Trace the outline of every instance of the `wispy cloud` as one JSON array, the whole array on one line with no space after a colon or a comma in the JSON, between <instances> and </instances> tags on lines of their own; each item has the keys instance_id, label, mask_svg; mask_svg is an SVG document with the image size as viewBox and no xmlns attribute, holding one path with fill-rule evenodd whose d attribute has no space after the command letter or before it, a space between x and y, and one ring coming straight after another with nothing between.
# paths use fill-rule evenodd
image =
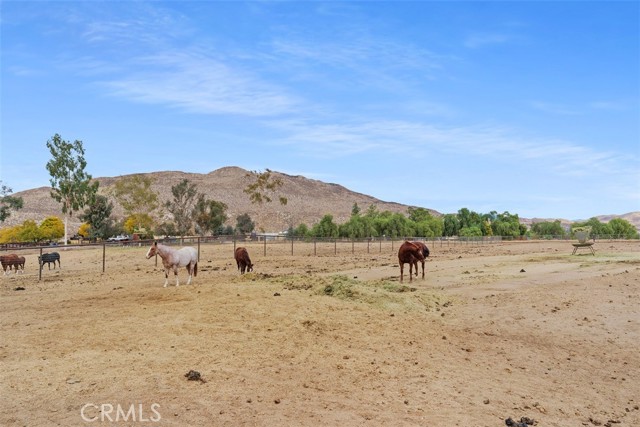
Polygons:
<instances>
[{"instance_id":1,"label":"wispy cloud","mask_svg":"<svg viewBox=\"0 0 640 427\"><path fill-rule=\"evenodd\" d=\"M596 150L563 140L553 139L528 138L520 136L514 130L495 126L444 127L413 122L388 120L372 122L366 121L337 124L312 124L302 121L278 121L271 124L285 135L279 142L289 145L305 155L328 159L372 152L394 155L401 153L410 153L416 158L424 157L434 152L455 153L463 157L494 158L516 162L536 162L544 165L545 169L563 175L633 173L632 169L623 165L631 159L623 159L615 153Z\"/></svg>"},{"instance_id":2,"label":"wispy cloud","mask_svg":"<svg viewBox=\"0 0 640 427\"><path fill-rule=\"evenodd\" d=\"M163 104L184 109L191 112L203 114L237 114L251 116L269 116L281 114L292 110L299 101L293 95L289 95L285 89L264 81L248 72L241 69L235 69L222 62L196 52L182 52L168 51L136 60L141 68L150 71L131 72L121 77L103 82L113 95L144 103Z\"/></svg>"}]
</instances>

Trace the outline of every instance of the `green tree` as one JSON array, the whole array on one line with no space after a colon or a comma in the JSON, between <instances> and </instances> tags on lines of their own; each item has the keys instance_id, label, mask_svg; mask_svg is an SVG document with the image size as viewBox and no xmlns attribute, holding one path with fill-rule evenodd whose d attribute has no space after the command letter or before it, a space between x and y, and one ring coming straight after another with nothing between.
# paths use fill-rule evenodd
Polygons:
<instances>
[{"instance_id":1,"label":"green tree","mask_svg":"<svg viewBox=\"0 0 640 427\"><path fill-rule=\"evenodd\" d=\"M247 234L253 231L255 227L255 223L252 221L250 216L246 213L236 216L236 229L238 233L242 233Z\"/></svg>"},{"instance_id":2,"label":"green tree","mask_svg":"<svg viewBox=\"0 0 640 427\"><path fill-rule=\"evenodd\" d=\"M354 203L352 207L351 216L356 216L360 214L361 210L357 203Z\"/></svg>"},{"instance_id":3,"label":"green tree","mask_svg":"<svg viewBox=\"0 0 640 427\"><path fill-rule=\"evenodd\" d=\"M276 190L284 184L280 177L276 177L271 170L267 169L265 172L261 172L253 171L246 174L246 177L252 178L254 181L246 186L247 187L242 191L250 196L249 197L252 203L261 205L264 202L272 202L271 196L275 194ZM288 201L286 197L278 196L281 205L286 205Z\"/></svg>"},{"instance_id":4,"label":"green tree","mask_svg":"<svg viewBox=\"0 0 640 427\"><path fill-rule=\"evenodd\" d=\"M503 213L497 215L491 226L494 235L498 236L517 237L521 235L521 229L518 214L510 214L507 210ZM526 227L525 230L526 233Z\"/></svg>"},{"instance_id":5,"label":"green tree","mask_svg":"<svg viewBox=\"0 0 640 427\"><path fill-rule=\"evenodd\" d=\"M165 202L166 209L172 214L177 231L180 236L184 236L190 232L192 228L194 220L194 209L198 197L197 186L184 178L181 182L171 187L171 191L173 196L173 200Z\"/></svg>"},{"instance_id":6,"label":"green tree","mask_svg":"<svg viewBox=\"0 0 640 427\"><path fill-rule=\"evenodd\" d=\"M612 228L607 224L600 222L595 216L584 222L576 222L571 225L572 235L575 228L587 227L591 227L590 238L595 238L598 236L607 236L613 234Z\"/></svg>"},{"instance_id":7,"label":"green tree","mask_svg":"<svg viewBox=\"0 0 640 427\"><path fill-rule=\"evenodd\" d=\"M306 237L311 235L309 227L306 224L302 223L292 231L292 236L301 237Z\"/></svg>"},{"instance_id":8,"label":"green tree","mask_svg":"<svg viewBox=\"0 0 640 427\"><path fill-rule=\"evenodd\" d=\"M109 201L107 197L103 195L96 195L94 202L90 206L79 218L90 225L88 238L93 240L98 238L105 239L114 234L113 220L111 216L113 208L113 203Z\"/></svg>"},{"instance_id":9,"label":"green tree","mask_svg":"<svg viewBox=\"0 0 640 427\"><path fill-rule=\"evenodd\" d=\"M615 218L610 220L608 224L614 236L617 237L629 239L637 239L640 237L637 229L628 221L622 218Z\"/></svg>"},{"instance_id":10,"label":"green tree","mask_svg":"<svg viewBox=\"0 0 640 427\"><path fill-rule=\"evenodd\" d=\"M548 237L555 236L565 236L565 231L559 219L552 222L548 221L538 222L531 225L531 230L535 235L543 237L544 236Z\"/></svg>"},{"instance_id":11,"label":"green tree","mask_svg":"<svg viewBox=\"0 0 640 427\"><path fill-rule=\"evenodd\" d=\"M12 192L13 192L11 188L3 184L0 179L0 223L4 222L11 215L11 211L21 209L23 206L23 198L15 196L11 196Z\"/></svg>"},{"instance_id":12,"label":"green tree","mask_svg":"<svg viewBox=\"0 0 640 427\"><path fill-rule=\"evenodd\" d=\"M221 229L228 218L226 214L227 205L218 201L206 199L204 194L200 194L196 202L193 212L193 214L197 229L199 234L203 235L210 231L213 234L222 233L226 230Z\"/></svg>"},{"instance_id":13,"label":"green tree","mask_svg":"<svg viewBox=\"0 0 640 427\"><path fill-rule=\"evenodd\" d=\"M459 236L466 237L480 237L482 236L482 232L479 226L472 226L470 227L462 227L459 231Z\"/></svg>"},{"instance_id":14,"label":"green tree","mask_svg":"<svg viewBox=\"0 0 640 427\"><path fill-rule=\"evenodd\" d=\"M325 214L318 224L314 224L311 230L311 235L315 237L323 238L338 237L338 227L333 221L333 216L329 214Z\"/></svg>"},{"instance_id":15,"label":"green tree","mask_svg":"<svg viewBox=\"0 0 640 427\"><path fill-rule=\"evenodd\" d=\"M63 140L59 134L55 134L46 144L52 157L46 166L51 177L50 181L52 189L51 195L57 202L62 203L62 212L64 216L64 233L65 245L68 240L68 219L75 212L92 202L97 192L99 184L97 181L91 182L92 176L84 171L87 163L84 157L84 149L81 141L76 140L72 143Z\"/></svg>"},{"instance_id":16,"label":"green tree","mask_svg":"<svg viewBox=\"0 0 640 427\"><path fill-rule=\"evenodd\" d=\"M445 214L443 218L444 227L443 234L445 236L457 236L459 232L460 228L460 224L456 214Z\"/></svg>"}]
</instances>

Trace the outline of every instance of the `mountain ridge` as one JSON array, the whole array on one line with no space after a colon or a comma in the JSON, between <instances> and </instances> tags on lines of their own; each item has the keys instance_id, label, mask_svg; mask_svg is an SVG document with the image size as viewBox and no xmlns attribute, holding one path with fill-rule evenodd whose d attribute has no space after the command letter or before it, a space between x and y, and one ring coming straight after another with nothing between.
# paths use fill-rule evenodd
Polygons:
<instances>
[{"instance_id":1,"label":"mountain ridge","mask_svg":"<svg viewBox=\"0 0 640 427\"><path fill-rule=\"evenodd\" d=\"M275 194L274 201L261 204L252 204L243 190L255 179L247 175L252 172L236 166L226 166L204 174L179 171L162 171L130 174L113 177L99 177L94 179L100 183L100 194L107 195L114 205L113 216L121 220L124 216L124 211L120 205L109 193L116 181L124 177L138 175L151 177L153 182L151 188L158 193L161 204L172 198L171 187L186 179L197 186L197 191L205 194L207 198L225 203L227 207L228 225L235 226L237 215L247 213L255 223L257 232L277 232L285 230L291 226L296 227L301 223L311 226L319 221L325 214L331 214L338 225L349 220L355 202L364 213L372 203L380 211L388 211L406 214L410 205L393 202L384 201L368 195L350 190L339 184L273 171L271 176L281 179L283 184ZM60 204L50 197L51 187L44 186L19 192L12 194L23 198L24 208L18 211L13 211L11 215L1 226L5 227L21 224L28 218L38 223L48 216L57 216L62 218ZM614 218L626 219L640 230L640 212L631 212L620 215L611 214L596 216L600 221L607 222ZM560 220L566 226L581 220L575 220L556 218L520 218L521 222L529 227L536 222ZM70 233L74 233L81 224L76 212L69 222ZM281 205L277 200L279 194L288 200L287 205ZM433 215L439 216L443 214L433 209L427 208Z\"/></svg>"}]
</instances>

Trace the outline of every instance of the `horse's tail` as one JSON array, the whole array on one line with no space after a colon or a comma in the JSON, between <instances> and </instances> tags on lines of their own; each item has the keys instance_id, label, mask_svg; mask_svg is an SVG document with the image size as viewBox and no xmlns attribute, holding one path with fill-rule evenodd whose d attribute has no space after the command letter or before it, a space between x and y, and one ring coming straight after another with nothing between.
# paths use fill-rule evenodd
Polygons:
<instances>
[{"instance_id":1,"label":"horse's tail","mask_svg":"<svg viewBox=\"0 0 640 427\"><path fill-rule=\"evenodd\" d=\"M197 269L198 263L196 262L194 266L194 277L197 276Z\"/></svg>"}]
</instances>

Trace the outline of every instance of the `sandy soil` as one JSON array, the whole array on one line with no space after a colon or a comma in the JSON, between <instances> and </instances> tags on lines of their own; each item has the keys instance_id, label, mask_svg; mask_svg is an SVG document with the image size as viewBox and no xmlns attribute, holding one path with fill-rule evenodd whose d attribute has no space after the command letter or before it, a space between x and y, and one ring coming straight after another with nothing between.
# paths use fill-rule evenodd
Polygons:
<instances>
[{"instance_id":1,"label":"sandy soil","mask_svg":"<svg viewBox=\"0 0 640 427\"><path fill-rule=\"evenodd\" d=\"M597 256L584 252L572 256L570 242L520 242L473 246L432 246L426 277L400 284L395 249L385 246L334 253L331 246L319 255L281 253L264 255L261 246L249 247L256 271L240 277L227 245L202 246L198 277L187 287L184 269L180 272L181 286L163 288L164 273L144 256L146 248L108 248L106 272L102 273L102 249L62 251L62 270L46 270L39 282L34 254L27 254L27 272L0 278L1 328L0 426L162 425L175 426L505 426L505 419L530 417L540 426L631 426L640 425L640 244L636 242L602 242L596 243ZM185 375L191 370L199 372L202 381L189 381Z\"/></svg>"}]
</instances>

